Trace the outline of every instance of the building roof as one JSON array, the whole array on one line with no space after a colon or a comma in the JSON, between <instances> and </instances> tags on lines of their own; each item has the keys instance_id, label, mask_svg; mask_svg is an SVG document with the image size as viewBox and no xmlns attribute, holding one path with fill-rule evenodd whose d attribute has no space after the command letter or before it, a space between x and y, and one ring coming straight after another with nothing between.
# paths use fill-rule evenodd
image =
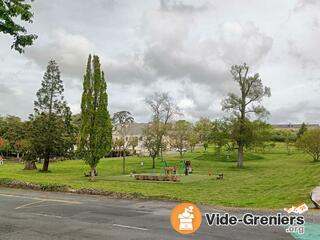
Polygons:
<instances>
[{"instance_id":1,"label":"building roof","mask_svg":"<svg viewBox=\"0 0 320 240\"><path fill-rule=\"evenodd\" d=\"M127 135L130 136L139 136L143 135L143 131L148 125L148 123L133 123L129 125L128 124L127 131ZM119 130L118 127L119 126L115 126L116 131Z\"/></svg>"},{"instance_id":2,"label":"building roof","mask_svg":"<svg viewBox=\"0 0 320 240\"><path fill-rule=\"evenodd\" d=\"M298 129L300 128L302 124L294 124L288 123L290 124L272 124L272 127L276 129ZM306 127L309 128L318 128L320 127L319 124L306 124Z\"/></svg>"}]
</instances>

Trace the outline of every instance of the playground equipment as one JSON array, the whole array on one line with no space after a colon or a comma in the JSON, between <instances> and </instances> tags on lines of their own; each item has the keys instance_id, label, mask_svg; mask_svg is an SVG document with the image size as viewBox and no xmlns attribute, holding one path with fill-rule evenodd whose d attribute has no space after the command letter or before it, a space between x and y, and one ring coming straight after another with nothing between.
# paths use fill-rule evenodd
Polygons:
<instances>
[{"instance_id":1,"label":"playground equipment","mask_svg":"<svg viewBox=\"0 0 320 240\"><path fill-rule=\"evenodd\" d=\"M176 175L178 173L177 169L178 170L176 166L169 166L166 160L164 160L162 161L163 167L162 173L167 176L170 175ZM191 160L182 160L180 170L179 168L179 174L183 174L188 175L193 172L193 170L191 166Z\"/></svg>"},{"instance_id":2,"label":"playground equipment","mask_svg":"<svg viewBox=\"0 0 320 240\"><path fill-rule=\"evenodd\" d=\"M224 179L224 175L225 174L221 173L215 178L218 180L223 180Z\"/></svg>"},{"instance_id":3,"label":"playground equipment","mask_svg":"<svg viewBox=\"0 0 320 240\"><path fill-rule=\"evenodd\" d=\"M183 161L184 163L185 172L184 170L185 175L187 175L191 173L192 173L193 169L192 171L191 162L191 160L187 160Z\"/></svg>"},{"instance_id":4,"label":"playground equipment","mask_svg":"<svg viewBox=\"0 0 320 240\"><path fill-rule=\"evenodd\" d=\"M169 166L166 160L164 160L162 161L163 167L163 172L165 176L174 175L178 174L177 173L177 170L176 166Z\"/></svg>"}]
</instances>

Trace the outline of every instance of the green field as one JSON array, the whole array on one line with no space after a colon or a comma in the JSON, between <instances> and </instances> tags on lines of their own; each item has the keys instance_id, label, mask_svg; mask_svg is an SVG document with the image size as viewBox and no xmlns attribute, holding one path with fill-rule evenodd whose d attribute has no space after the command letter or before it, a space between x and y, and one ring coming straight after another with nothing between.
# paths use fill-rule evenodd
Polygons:
<instances>
[{"instance_id":1,"label":"green field","mask_svg":"<svg viewBox=\"0 0 320 240\"><path fill-rule=\"evenodd\" d=\"M98 166L99 176L95 182L89 182L88 178L84 177L84 172L88 171L88 167L80 160L64 161L50 164L51 173L42 173L35 170L31 171L22 170L23 165L18 163L10 163L0 166L0 178L7 178L35 183L46 183L66 184L74 188L92 188L102 190L129 193L151 197L174 199L214 205L231 207L278 208L288 207L303 202L310 203L309 193L312 188L320 185L320 163L313 162L311 157L296 150L289 156L283 145L279 145L275 148L263 154L251 152L245 154L245 169L236 169L235 155L217 157L212 147L206 152L199 148L193 153L186 153L183 159L192 159L193 174L189 176L183 176L180 182L157 182L137 181L128 175L121 177L122 167L122 158L103 159ZM162 164L158 161L156 170L151 168L151 159L147 157L127 157L127 172L135 171L138 173L157 174L161 172ZM170 166L181 166L181 158L177 155L169 155L165 157ZM216 180L216 174L224 172L225 180ZM144 167L140 166L140 161L144 161ZM209 176L208 171L214 175Z\"/></svg>"}]
</instances>

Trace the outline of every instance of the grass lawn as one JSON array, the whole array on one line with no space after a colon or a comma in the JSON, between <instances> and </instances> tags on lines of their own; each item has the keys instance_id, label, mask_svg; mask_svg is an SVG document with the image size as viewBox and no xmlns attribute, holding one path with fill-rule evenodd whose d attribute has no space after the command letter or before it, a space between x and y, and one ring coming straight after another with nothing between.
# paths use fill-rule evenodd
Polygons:
<instances>
[{"instance_id":1,"label":"grass lawn","mask_svg":"<svg viewBox=\"0 0 320 240\"><path fill-rule=\"evenodd\" d=\"M309 193L312 188L320 185L320 162L316 163L308 156L296 150L293 154L287 155L284 145L277 145L277 147L263 154L250 152L245 155L245 169L236 169L235 154L229 157L225 155L220 158L216 156L211 146L206 153L202 149L198 149L193 153L186 153L183 159L192 159L193 175L181 177L181 182L159 182L137 181L128 175L122 177L122 158L103 159L98 166L99 177L96 182L89 182L84 174L89 168L80 160L65 161L49 164L50 173L43 173L36 171L22 171L23 165L18 163L10 163L0 166L0 178L6 178L37 183L48 183L65 184L77 189L82 188L93 188L101 190L141 194L145 196L158 197L188 201L198 203L232 207L279 208L287 207L303 202L310 203ZM127 157L126 162L127 175L133 170L138 173L159 174L162 170L162 165L158 160L156 169L151 168L151 159L147 157ZM170 166L181 166L181 158L177 155L169 155L165 157ZM217 173L224 173L225 180L215 180ZM144 161L144 167L140 166L140 161ZM212 172L212 177L207 173Z\"/></svg>"}]
</instances>

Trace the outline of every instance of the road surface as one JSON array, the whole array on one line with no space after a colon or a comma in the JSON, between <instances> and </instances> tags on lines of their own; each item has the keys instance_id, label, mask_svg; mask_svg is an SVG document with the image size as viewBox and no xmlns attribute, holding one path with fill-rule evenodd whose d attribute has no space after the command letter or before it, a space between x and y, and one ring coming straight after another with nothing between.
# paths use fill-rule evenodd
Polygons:
<instances>
[{"instance_id":1,"label":"road surface","mask_svg":"<svg viewBox=\"0 0 320 240\"><path fill-rule=\"evenodd\" d=\"M61 193L43 192L16 189L0 188L0 239L3 240L79 240L85 239L96 240L105 240L109 239L116 240L151 240L198 239L204 240L207 239L243 239L247 240L254 239L293 239L293 237L285 232L283 228L275 227L247 227L241 224L233 227L209 227L204 218L201 227L195 234L187 236L181 235L177 233L171 228L170 221L170 215L171 209L178 203L174 202L151 200L126 200L112 199L101 196L82 195ZM225 212L223 210L205 206L200 206L201 212Z\"/></svg>"}]
</instances>

